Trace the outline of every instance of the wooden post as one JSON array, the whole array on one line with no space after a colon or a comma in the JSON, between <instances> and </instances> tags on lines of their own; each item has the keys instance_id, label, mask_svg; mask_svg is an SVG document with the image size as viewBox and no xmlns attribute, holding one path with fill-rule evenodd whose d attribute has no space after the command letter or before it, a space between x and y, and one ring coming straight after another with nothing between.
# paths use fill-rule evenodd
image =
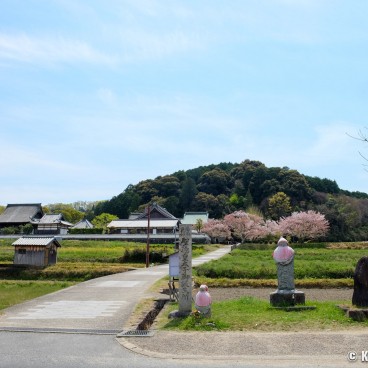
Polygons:
<instances>
[{"instance_id":1,"label":"wooden post","mask_svg":"<svg viewBox=\"0 0 368 368\"><path fill-rule=\"evenodd\" d=\"M147 228L147 235L146 252L146 268L150 267L149 266L149 261L150 243L150 205L148 205L148 216L147 221L148 219Z\"/></svg>"}]
</instances>

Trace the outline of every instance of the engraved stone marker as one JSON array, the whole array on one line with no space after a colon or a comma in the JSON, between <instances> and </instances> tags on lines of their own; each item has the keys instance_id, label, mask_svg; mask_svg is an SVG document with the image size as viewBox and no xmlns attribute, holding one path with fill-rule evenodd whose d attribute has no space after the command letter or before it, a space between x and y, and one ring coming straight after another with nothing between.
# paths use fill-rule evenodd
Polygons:
<instances>
[{"instance_id":1,"label":"engraved stone marker","mask_svg":"<svg viewBox=\"0 0 368 368\"><path fill-rule=\"evenodd\" d=\"M191 225L180 225L179 228L179 299L178 297L179 305L179 316L186 316L190 314L192 310L192 229Z\"/></svg>"}]
</instances>

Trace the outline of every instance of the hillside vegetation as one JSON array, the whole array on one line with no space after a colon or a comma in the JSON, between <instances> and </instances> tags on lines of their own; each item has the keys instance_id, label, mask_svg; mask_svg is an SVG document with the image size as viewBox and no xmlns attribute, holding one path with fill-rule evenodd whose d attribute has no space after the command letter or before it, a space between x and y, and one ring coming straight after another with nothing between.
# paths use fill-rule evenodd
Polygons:
<instances>
[{"instance_id":1,"label":"hillside vegetation","mask_svg":"<svg viewBox=\"0 0 368 368\"><path fill-rule=\"evenodd\" d=\"M182 217L185 211L208 211L211 218L220 218L236 210L253 208L260 211L265 218L276 220L297 211L315 210L325 215L330 225L330 231L327 240L332 241L354 241L367 239L368 223L368 194L359 192L351 192L340 189L335 181L323 178L305 176L294 170L284 167L275 167L267 168L262 162L246 160L239 164L223 163L215 165L204 166L185 171L179 171L172 174L142 181L135 185L129 185L123 192L107 201L98 202L94 209L94 215L109 213L122 218L127 218L131 212L140 211L149 203L156 202L178 217Z\"/></svg>"},{"instance_id":2,"label":"hillside vegetation","mask_svg":"<svg viewBox=\"0 0 368 368\"><path fill-rule=\"evenodd\" d=\"M368 240L368 194L360 192L351 192L341 189L334 180L307 176L286 167L267 167L259 161L246 160L240 163L224 163L208 165L155 178L144 180L135 185L130 184L123 192L108 200L91 202L76 202L72 204L49 204L43 208L45 212L62 213L66 221L75 223L84 218L92 221L96 228L89 232L105 232L107 223L116 218L126 219L132 212L143 211L148 204L155 202L164 207L171 213L180 218L188 211L208 211L210 218L219 219L235 211L241 210L261 215L264 219L276 221L293 213L312 210L324 215L329 223L329 233L324 240L331 241L357 241ZM9 234L15 231L27 233L24 229L9 229ZM0 213L5 209L0 206Z\"/></svg>"}]
</instances>

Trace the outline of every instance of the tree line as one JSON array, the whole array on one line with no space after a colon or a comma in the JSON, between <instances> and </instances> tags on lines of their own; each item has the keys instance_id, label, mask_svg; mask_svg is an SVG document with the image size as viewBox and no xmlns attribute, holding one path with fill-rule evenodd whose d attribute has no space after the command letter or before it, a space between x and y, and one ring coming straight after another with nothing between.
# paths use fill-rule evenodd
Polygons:
<instances>
[{"instance_id":1,"label":"tree line","mask_svg":"<svg viewBox=\"0 0 368 368\"><path fill-rule=\"evenodd\" d=\"M350 192L339 188L336 181L325 178L307 176L286 167L267 167L259 161L245 160L240 163L220 163L196 168L142 181L135 185L131 184L119 194L108 200L92 202L78 202L71 204L51 204L43 208L45 212L62 213L67 221L74 223L85 217L100 227L104 226L104 219L118 218L125 219L133 212L142 212L150 203L155 202L164 207L171 213L180 219L187 211L207 211L211 219L222 219L227 215L236 211L255 212L265 220L278 221L283 217L287 217L297 212L315 211L324 215L329 224L329 232L326 239L330 241L350 241L367 240L368 228L368 194L361 192Z\"/></svg>"},{"instance_id":2,"label":"tree line","mask_svg":"<svg viewBox=\"0 0 368 368\"><path fill-rule=\"evenodd\" d=\"M331 241L349 241L366 240L368 231L368 194L360 192L351 192L340 189L336 181L325 178L312 177L304 175L287 167L267 167L259 161L246 160L240 163L223 163L203 166L185 171L181 170L172 174L142 181L135 185L129 185L123 192L107 201L102 201L96 204L93 209L94 217L103 213L113 214L119 218L128 218L131 212L142 211L151 203L155 202L164 207L171 213L180 218L186 211L208 211L210 218L219 219L237 210L243 210L248 212L249 208L258 210L263 218L276 221L293 213L312 210L324 214L330 225L330 229L327 239Z\"/></svg>"}]
</instances>

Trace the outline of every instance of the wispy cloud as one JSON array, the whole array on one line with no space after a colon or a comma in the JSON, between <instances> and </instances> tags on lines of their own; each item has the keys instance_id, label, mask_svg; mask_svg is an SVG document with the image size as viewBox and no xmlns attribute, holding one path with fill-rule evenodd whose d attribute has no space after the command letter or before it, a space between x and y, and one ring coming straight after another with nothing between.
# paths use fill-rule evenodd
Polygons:
<instances>
[{"instance_id":1,"label":"wispy cloud","mask_svg":"<svg viewBox=\"0 0 368 368\"><path fill-rule=\"evenodd\" d=\"M69 39L62 37L43 37L32 36L25 34L6 34L2 33L0 36L0 60L5 60L29 63L54 64L63 63L71 64L78 63L87 63L94 64L113 65L117 60L110 55L105 54L95 49L85 42L77 40Z\"/></svg>"}]
</instances>

